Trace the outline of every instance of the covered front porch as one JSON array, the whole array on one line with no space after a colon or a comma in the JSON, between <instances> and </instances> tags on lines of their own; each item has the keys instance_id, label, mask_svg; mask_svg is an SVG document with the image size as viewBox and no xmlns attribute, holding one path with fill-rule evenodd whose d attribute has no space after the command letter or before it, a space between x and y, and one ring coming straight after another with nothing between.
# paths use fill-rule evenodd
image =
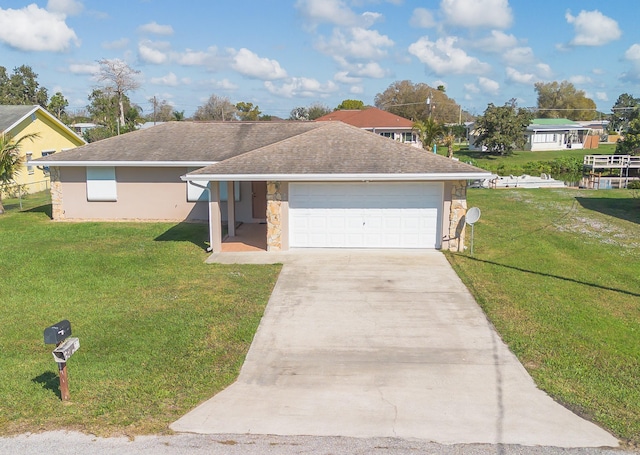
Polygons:
<instances>
[{"instance_id":1,"label":"covered front porch","mask_svg":"<svg viewBox=\"0 0 640 455\"><path fill-rule=\"evenodd\" d=\"M235 229L234 236L225 235L222 241L221 248L221 252L242 252L263 251L267 251L267 227L266 223L237 223Z\"/></svg>"}]
</instances>

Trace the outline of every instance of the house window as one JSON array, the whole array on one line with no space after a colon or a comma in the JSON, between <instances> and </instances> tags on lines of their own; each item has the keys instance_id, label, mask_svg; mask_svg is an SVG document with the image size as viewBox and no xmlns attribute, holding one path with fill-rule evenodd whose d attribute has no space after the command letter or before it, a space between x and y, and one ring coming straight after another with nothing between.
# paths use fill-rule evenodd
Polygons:
<instances>
[{"instance_id":1,"label":"house window","mask_svg":"<svg viewBox=\"0 0 640 455\"><path fill-rule=\"evenodd\" d=\"M27 172L29 175L33 175L34 173L34 166L30 165L27 165ZM28 151L30 152L26 152L26 161L29 162L32 158L32 152Z\"/></svg>"},{"instance_id":2,"label":"house window","mask_svg":"<svg viewBox=\"0 0 640 455\"><path fill-rule=\"evenodd\" d=\"M104 202L109 201L113 202L117 201L117 188L115 167L87 167L86 169L87 201L99 201Z\"/></svg>"},{"instance_id":3,"label":"house window","mask_svg":"<svg viewBox=\"0 0 640 455\"><path fill-rule=\"evenodd\" d=\"M378 134L382 135L381 136L393 139L394 135L394 133L390 132L383 132Z\"/></svg>"},{"instance_id":4,"label":"house window","mask_svg":"<svg viewBox=\"0 0 640 455\"><path fill-rule=\"evenodd\" d=\"M402 142L408 143L412 143L415 142L415 134L410 132L403 132L402 135Z\"/></svg>"},{"instance_id":5,"label":"house window","mask_svg":"<svg viewBox=\"0 0 640 455\"><path fill-rule=\"evenodd\" d=\"M203 182L199 182L195 183L187 180L187 201L189 202L208 201L208 196L204 187L208 185ZM219 185L220 202L225 202L228 200L227 187L227 181L223 182L217 182ZM240 201L240 182L234 182L234 197L235 201ZM216 182L209 182L209 184L216 184Z\"/></svg>"},{"instance_id":6,"label":"house window","mask_svg":"<svg viewBox=\"0 0 640 455\"><path fill-rule=\"evenodd\" d=\"M51 155L55 153L55 150L48 150L46 151L42 151L42 157L45 157ZM46 176L47 175L49 174L49 166L43 166L42 169Z\"/></svg>"}]
</instances>

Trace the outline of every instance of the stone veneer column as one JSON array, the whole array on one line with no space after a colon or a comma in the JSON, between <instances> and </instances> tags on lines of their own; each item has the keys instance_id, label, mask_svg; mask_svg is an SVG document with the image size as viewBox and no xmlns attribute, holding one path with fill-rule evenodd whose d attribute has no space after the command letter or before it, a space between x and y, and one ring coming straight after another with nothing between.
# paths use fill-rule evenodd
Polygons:
<instances>
[{"instance_id":1,"label":"stone veneer column","mask_svg":"<svg viewBox=\"0 0 640 455\"><path fill-rule=\"evenodd\" d=\"M271 181L267 183L267 212L266 216L267 226L267 251L281 251L282 247L282 201L281 182L275 182Z\"/></svg>"},{"instance_id":2,"label":"stone veneer column","mask_svg":"<svg viewBox=\"0 0 640 455\"><path fill-rule=\"evenodd\" d=\"M63 196L62 183L60 180L60 171L59 167L53 167L53 166L49 168L50 176L50 190L52 206L52 220L65 220L63 205Z\"/></svg>"},{"instance_id":3,"label":"stone veneer column","mask_svg":"<svg viewBox=\"0 0 640 455\"><path fill-rule=\"evenodd\" d=\"M467 181L457 181L452 182L451 191L451 205L449 217L449 250L452 251L462 252L464 249L465 217L467 209L466 195Z\"/></svg>"}]
</instances>

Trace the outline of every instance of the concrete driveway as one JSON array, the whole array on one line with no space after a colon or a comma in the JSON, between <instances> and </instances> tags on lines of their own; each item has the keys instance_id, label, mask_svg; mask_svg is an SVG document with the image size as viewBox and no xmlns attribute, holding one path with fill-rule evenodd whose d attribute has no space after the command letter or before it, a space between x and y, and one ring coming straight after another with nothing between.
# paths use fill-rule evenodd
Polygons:
<instances>
[{"instance_id":1,"label":"concrete driveway","mask_svg":"<svg viewBox=\"0 0 640 455\"><path fill-rule=\"evenodd\" d=\"M201 405L170 426L177 432L413 438L446 444L463 443L514 444L568 447L617 446L619 441L599 427L576 416L536 388L530 376L497 335L474 300L441 253L409 251L363 251L315 250L284 253L243 253L213 256L213 262L281 262L285 263L237 382Z\"/></svg>"}]
</instances>

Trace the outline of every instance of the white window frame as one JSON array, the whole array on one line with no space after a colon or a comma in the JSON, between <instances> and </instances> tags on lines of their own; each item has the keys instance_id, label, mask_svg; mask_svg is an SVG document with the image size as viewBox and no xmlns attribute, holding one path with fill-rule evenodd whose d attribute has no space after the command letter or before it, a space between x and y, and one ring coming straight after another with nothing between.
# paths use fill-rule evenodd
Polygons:
<instances>
[{"instance_id":1,"label":"white window frame","mask_svg":"<svg viewBox=\"0 0 640 455\"><path fill-rule=\"evenodd\" d=\"M35 172L34 166L32 165L27 165L27 171L28 175L33 175ZM26 161L27 162L31 160L33 156L33 152L29 151L25 153Z\"/></svg>"},{"instance_id":2,"label":"white window frame","mask_svg":"<svg viewBox=\"0 0 640 455\"><path fill-rule=\"evenodd\" d=\"M108 166L104 167L86 167L86 181L87 201L92 202L117 202L117 190L116 169L112 166Z\"/></svg>"}]
</instances>

